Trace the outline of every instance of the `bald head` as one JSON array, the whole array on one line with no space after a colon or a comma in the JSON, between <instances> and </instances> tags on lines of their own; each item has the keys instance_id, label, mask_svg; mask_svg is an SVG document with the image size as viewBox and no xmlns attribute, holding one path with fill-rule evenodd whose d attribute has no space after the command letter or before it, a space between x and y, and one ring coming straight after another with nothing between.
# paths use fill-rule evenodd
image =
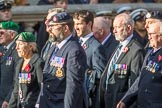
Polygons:
<instances>
[{"instance_id":1,"label":"bald head","mask_svg":"<svg viewBox=\"0 0 162 108\"><path fill-rule=\"evenodd\" d=\"M107 20L103 17L98 17L94 18L94 26L99 28L103 28L107 30L110 30L110 25Z\"/></svg>"},{"instance_id":2,"label":"bald head","mask_svg":"<svg viewBox=\"0 0 162 108\"><path fill-rule=\"evenodd\" d=\"M93 31L95 38L101 42L106 38L106 35L107 37L110 32L110 23L108 23L108 21L103 17L96 17L95 19L94 17Z\"/></svg>"}]
</instances>

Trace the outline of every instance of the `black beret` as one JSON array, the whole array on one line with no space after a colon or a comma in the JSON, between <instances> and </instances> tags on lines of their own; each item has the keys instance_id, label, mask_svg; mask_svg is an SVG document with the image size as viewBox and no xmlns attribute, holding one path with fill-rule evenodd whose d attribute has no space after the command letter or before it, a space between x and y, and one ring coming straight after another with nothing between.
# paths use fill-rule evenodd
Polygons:
<instances>
[{"instance_id":1,"label":"black beret","mask_svg":"<svg viewBox=\"0 0 162 108\"><path fill-rule=\"evenodd\" d=\"M153 12L149 12L146 14L146 18L150 18L162 20L162 12L158 11L151 11Z\"/></svg>"},{"instance_id":2,"label":"black beret","mask_svg":"<svg viewBox=\"0 0 162 108\"><path fill-rule=\"evenodd\" d=\"M58 13L52 16L50 20L49 19L49 24L53 24L53 23L55 24L59 23L57 24L62 24L70 22L74 21L73 20L72 16L66 12L60 12L62 13Z\"/></svg>"},{"instance_id":3,"label":"black beret","mask_svg":"<svg viewBox=\"0 0 162 108\"><path fill-rule=\"evenodd\" d=\"M1 2L0 0L0 10L7 9L11 9L12 8L12 4L11 1L6 0L2 0Z\"/></svg>"}]
</instances>

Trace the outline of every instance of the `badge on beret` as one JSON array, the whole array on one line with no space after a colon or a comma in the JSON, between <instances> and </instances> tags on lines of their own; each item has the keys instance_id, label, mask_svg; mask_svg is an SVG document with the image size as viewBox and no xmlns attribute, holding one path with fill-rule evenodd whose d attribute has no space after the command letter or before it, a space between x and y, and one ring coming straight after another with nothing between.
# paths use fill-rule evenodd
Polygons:
<instances>
[{"instance_id":1,"label":"badge on beret","mask_svg":"<svg viewBox=\"0 0 162 108\"><path fill-rule=\"evenodd\" d=\"M57 17L55 15L53 18L54 23L56 20L57 22Z\"/></svg>"},{"instance_id":2,"label":"badge on beret","mask_svg":"<svg viewBox=\"0 0 162 108\"><path fill-rule=\"evenodd\" d=\"M61 68L58 67L55 75L56 77L60 78L64 76L64 74Z\"/></svg>"},{"instance_id":3,"label":"badge on beret","mask_svg":"<svg viewBox=\"0 0 162 108\"><path fill-rule=\"evenodd\" d=\"M150 18L151 16L150 12L149 14L148 12L146 15L146 18Z\"/></svg>"}]
</instances>

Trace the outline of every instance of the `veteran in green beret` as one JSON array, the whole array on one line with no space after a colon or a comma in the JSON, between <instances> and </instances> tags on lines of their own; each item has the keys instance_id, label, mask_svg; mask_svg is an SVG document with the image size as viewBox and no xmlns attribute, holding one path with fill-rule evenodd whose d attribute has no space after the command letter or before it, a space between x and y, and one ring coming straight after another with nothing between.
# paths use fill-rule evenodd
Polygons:
<instances>
[{"instance_id":1,"label":"veteran in green beret","mask_svg":"<svg viewBox=\"0 0 162 108\"><path fill-rule=\"evenodd\" d=\"M9 108L34 108L35 105L40 91L43 75L42 71L44 66L44 62L37 52L36 39L35 35L29 32L23 32L18 35L17 35L15 39L16 43L16 49L18 53L18 56L22 58L18 61L16 68L15 83L11 98L9 102Z\"/></svg>"},{"instance_id":2,"label":"veteran in green beret","mask_svg":"<svg viewBox=\"0 0 162 108\"><path fill-rule=\"evenodd\" d=\"M13 86L14 80L15 71L15 67L19 58L16 50L15 49L16 45L14 41L14 39L16 36L19 29L19 27L17 23L10 21L6 21L8 22L1 22L0 25L0 44L3 46L0 46L0 50L1 54L0 59L0 107L5 108L7 108L8 104L11 94Z\"/></svg>"}]
</instances>

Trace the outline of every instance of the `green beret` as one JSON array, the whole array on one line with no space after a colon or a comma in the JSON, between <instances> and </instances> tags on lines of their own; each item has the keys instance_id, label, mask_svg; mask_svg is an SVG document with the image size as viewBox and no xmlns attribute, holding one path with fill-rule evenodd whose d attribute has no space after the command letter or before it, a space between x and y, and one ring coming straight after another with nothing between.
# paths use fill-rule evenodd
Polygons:
<instances>
[{"instance_id":1,"label":"green beret","mask_svg":"<svg viewBox=\"0 0 162 108\"><path fill-rule=\"evenodd\" d=\"M36 36L29 32L23 32L19 34L18 34L15 39L16 40L27 42L36 42Z\"/></svg>"},{"instance_id":2,"label":"green beret","mask_svg":"<svg viewBox=\"0 0 162 108\"><path fill-rule=\"evenodd\" d=\"M12 21L9 21L5 22L1 22L0 25L0 29L4 29L18 31L19 29L19 25L16 23Z\"/></svg>"}]
</instances>

